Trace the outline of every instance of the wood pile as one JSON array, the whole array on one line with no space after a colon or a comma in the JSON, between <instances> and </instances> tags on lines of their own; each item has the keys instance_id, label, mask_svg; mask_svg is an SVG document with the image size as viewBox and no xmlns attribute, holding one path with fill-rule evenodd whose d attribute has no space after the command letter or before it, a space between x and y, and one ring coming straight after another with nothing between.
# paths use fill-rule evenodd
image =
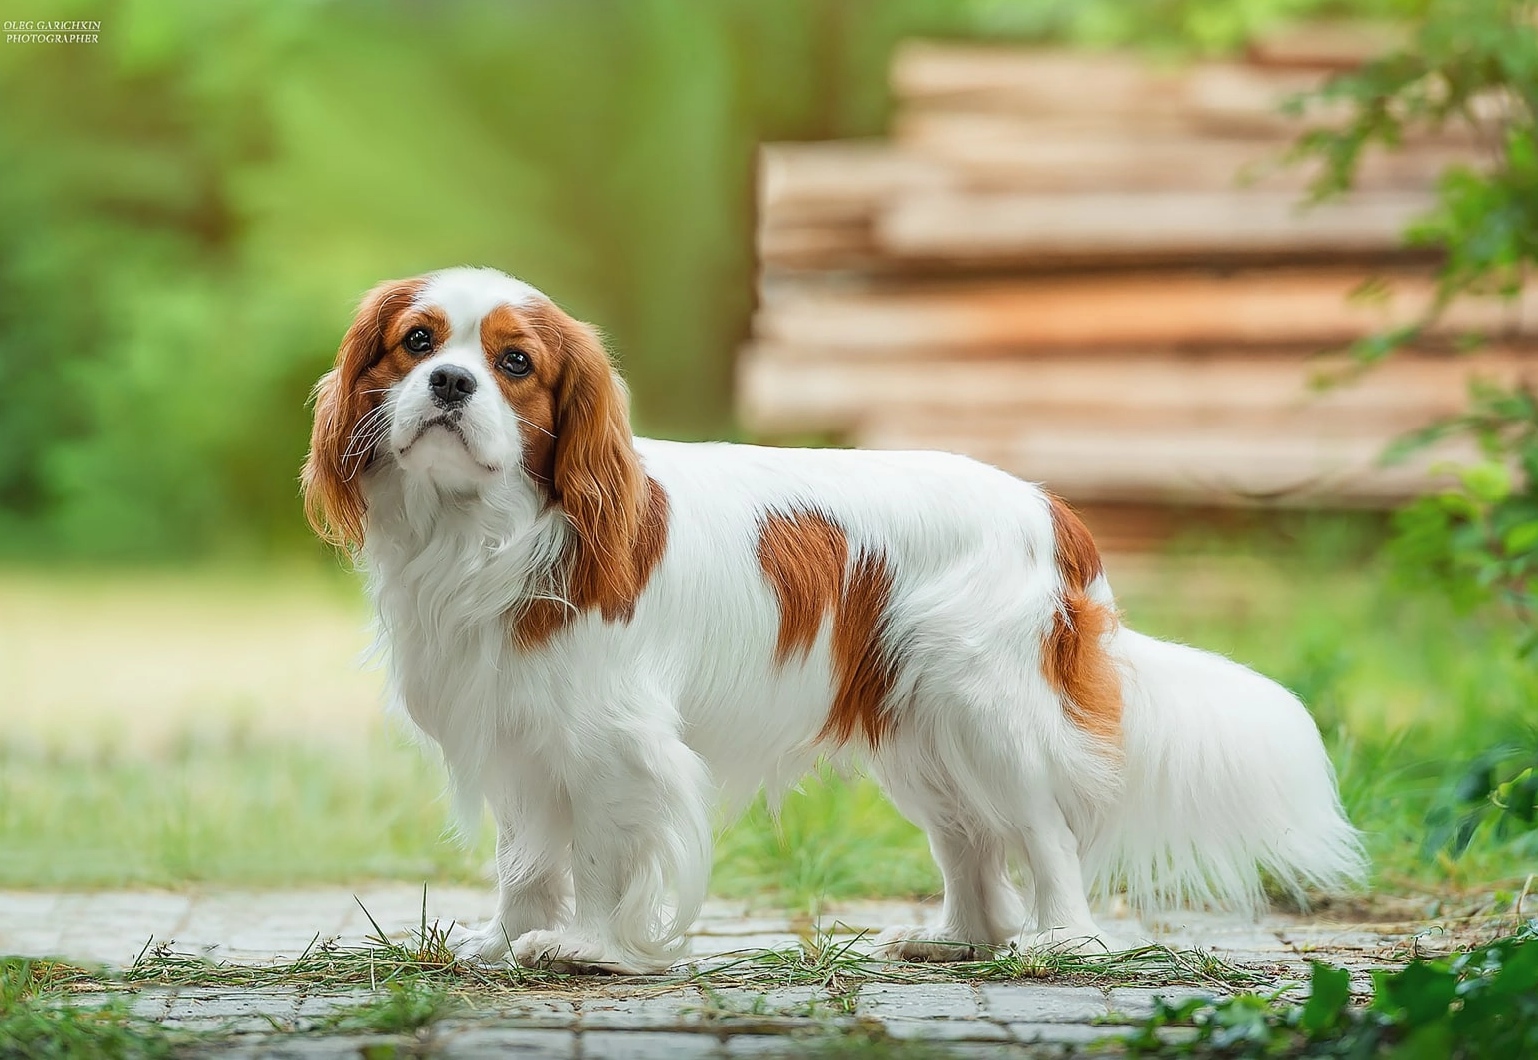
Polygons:
<instances>
[{"instance_id":1,"label":"wood pile","mask_svg":"<svg viewBox=\"0 0 1538 1060\"><path fill-rule=\"evenodd\" d=\"M1472 145L1450 134L1370 158L1350 196L1307 209L1301 204L1311 171L1277 164L1304 124L1277 109L1281 99L1316 86L1343 58L1329 47L1258 49L1249 61L1160 68L1133 56L916 43L900 50L891 73L898 107L890 141L767 145L761 154L759 246L762 270L753 339L739 360L738 411L746 428L770 441L820 437L866 447L947 449L972 454L1079 501L1221 505L1376 506L1396 503L1434 482L1433 464L1470 454L1453 445L1389 467L1378 458L1396 436L1463 407L1471 373L1509 383L1535 363L1538 303L1459 305L1442 324L1446 337L1477 329L1499 341L1473 358L1433 348L1394 358L1355 382L1344 360L1318 354L1420 314L1432 298L1431 262L1402 246L1404 226L1430 205L1435 177L1449 163L1476 159Z\"/></svg>"}]
</instances>

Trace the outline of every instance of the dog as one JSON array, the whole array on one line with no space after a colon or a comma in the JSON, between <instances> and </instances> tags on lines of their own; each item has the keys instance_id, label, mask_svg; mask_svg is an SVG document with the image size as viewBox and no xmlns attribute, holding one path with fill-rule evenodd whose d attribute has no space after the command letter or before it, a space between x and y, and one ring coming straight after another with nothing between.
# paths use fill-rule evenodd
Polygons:
<instances>
[{"instance_id":1,"label":"dog","mask_svg":"<svg viewBox=\"0 0 1538 1060\"><path fill-rule=\"evenodd\" d=\"M1282 686L1221 656L1143 636L1122 624L1093 539L1072 508L1044 488L956 454L675 443L632 436L626 390L597 335L533 287L490 268L454 268L377 286L364 299L316 393L312 445L301 476L309 518L322 538L352 551L367 575L393 703L443 752L458 818L472 827L488 803L496 823L499 897L493 921L457 943L463 957L564 970L652 974L675 963L707 894L716 811L785 792L821 758L858 761L928 839L945 884L938 922L887 931L877 942L890 959L967 960L1013 942L1023 949L1104 944L1087 897L1121 888L1139 912L1192 903L1255 911L1265 900L1263 880L1290 893L1347 888L1366 871L1358 835L1343 814L1330 762L1307 709Z\"/></svg>"}]
</instances>

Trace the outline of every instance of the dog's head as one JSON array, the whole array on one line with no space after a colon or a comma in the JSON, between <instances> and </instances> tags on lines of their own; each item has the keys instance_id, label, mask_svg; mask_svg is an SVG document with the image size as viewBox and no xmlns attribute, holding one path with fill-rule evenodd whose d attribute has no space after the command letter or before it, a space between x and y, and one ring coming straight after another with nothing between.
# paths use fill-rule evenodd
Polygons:
<instances>
[{"instance_id":1,"label":"dog's head","mask_svg":"<svg viewBox=\"0 0 1538 1060\"><path fill-rule=\"evenodd\" d=\"M353 548L362 544L366 523L365 477L387 462L401 475L426 480L446 493L473 494L515 475L564 512L589 550L602 558L614 542L633 536L646 502L646 479L632 445L626 392L593 328L571 318L539 291L494 269L455 268L414 279L382 283L367 294L341 344L334 368L318 383L311 449L302 474L307 510L316 532L329 541Z\"/></svg>"}]
</instances>

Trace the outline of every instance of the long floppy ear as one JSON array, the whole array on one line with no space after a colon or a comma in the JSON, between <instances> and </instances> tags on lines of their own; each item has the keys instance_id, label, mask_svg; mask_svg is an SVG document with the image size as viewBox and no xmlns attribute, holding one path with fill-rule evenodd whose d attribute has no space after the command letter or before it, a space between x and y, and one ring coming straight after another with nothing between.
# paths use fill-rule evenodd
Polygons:
<instances>
[{"instance_id":1,"label":"long floppy ear","mask_svg":"<svg viewBox=\"0 0 1538 1060\"><path fill-rule=\"evenodd\" d=\"M396 280L379 284L365 296L339 348L335 366L321 378L315 389L315 412L310 449L301 475L306 515L311 526L325 542L352 549L363 543L366 508L360 478L372 458L372 447L354 447L358 426L365 416L380 404L380 395L365 393L359 381L384 355L383 340L388 324L409 305L422 285L420 280Z\"/></svg>"},{"instance_id":2,"label":"long floppy ear","mask_svg":"<svg viewBox=\"0 0 1538 1060\"><path fill-rule=\"evenodd\" d=\"M629 613L645 575L637 548L648 498L647 479L634 448L628 413L628 395L594 330L557 310L554 315L561 334L563 368L556 401L553 493L579 538L567 586L571 602L579 607L598 606L609 620Z\"/></svg>"}]
</instances>

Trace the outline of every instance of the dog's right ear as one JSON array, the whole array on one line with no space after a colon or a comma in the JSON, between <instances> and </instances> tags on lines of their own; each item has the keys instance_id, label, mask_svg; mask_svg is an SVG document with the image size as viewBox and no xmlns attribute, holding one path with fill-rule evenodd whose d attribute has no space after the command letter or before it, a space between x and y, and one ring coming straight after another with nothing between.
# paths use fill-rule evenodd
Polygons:
<instances>
[{"instance_id":1,"label":"dog's right ear","mask_svg":"<svg viewBox=\"0 0 1538 1060\"><path fill-rule=\"evenodd\" d=\"M424 283L420 279L388 281L375 287L365 296L338 350L335 366L321 378L314 391L315 412L310 449L301 475L306 515L312 528L325 542L353 550L363 543L366 507L360 478L373 457L372 446L355 446L357 430L364 417L380 405L384 395L366 392L361 379L385 355L384 340L394 318L409 307Z\"/></svg>"}]
</instances>

